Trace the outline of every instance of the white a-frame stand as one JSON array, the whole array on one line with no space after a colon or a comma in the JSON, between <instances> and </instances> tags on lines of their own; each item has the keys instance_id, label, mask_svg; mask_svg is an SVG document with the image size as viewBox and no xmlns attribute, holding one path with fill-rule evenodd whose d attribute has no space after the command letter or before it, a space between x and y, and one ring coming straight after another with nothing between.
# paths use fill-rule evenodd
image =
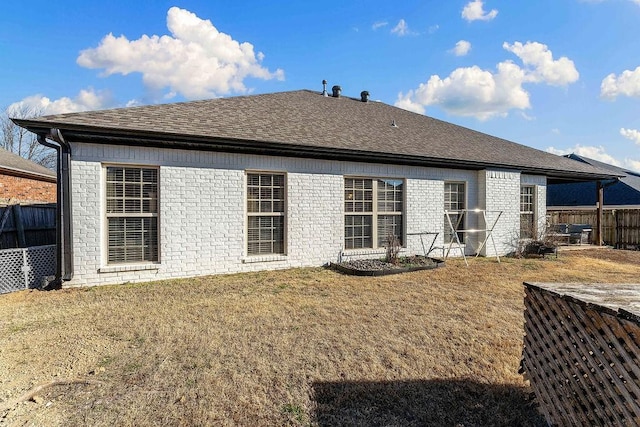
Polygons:
<instances>
[{"instance_id":1,"label":"white a-frame stand","mask_svg":"<svg viewBox=\"0 0 640 427\"><path fill-rule=\"evenodd\" d=\"M444 210L451 233L451 236L445 256L446 260L455 242L461 253L466 265L468 265L464 250L459 238L458 233L474 234L475 233L486 233L484 239L477 250L476 257L477 257L490 238L498 261L500 261L495 243L492 234L495 227L503 212L504 211L489 211L481 209L461 209L463 210L452 211ZM467 213L472 214L481 215L484 224L488 227L487 216L487 212L497 214L491 226L484 229L463 229L464 225L462 221ZM451 215L457 215L457 220L455 224L452 222Z\"/></svg>"}]
</instances>

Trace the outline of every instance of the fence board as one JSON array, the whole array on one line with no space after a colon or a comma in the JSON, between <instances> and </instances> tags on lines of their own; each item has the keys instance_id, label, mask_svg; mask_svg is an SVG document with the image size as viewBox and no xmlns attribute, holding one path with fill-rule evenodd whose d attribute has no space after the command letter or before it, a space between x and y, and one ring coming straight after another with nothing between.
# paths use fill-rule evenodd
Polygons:
<instances>
[{"instance_id":1,"label":"fence board","mask_svg":"<svg viewBox=\"0 0 640 427\"><path fill-rule=\"evenodd\" d=\"M608 245L623 249L640 249L640 209L608 209L605 207L603 215L603 241ZM560 224L564 223L575 224L592 224L594 227L596 223L596 211L594 207L593 209L559 210L555 210L551 209L547 210L547 220L549 224Z\"/></svg>"},{"instance_id":2,"label":"fence board","mask_svg":"<svg viewBox=\"0 0 640 427\"><path fill-rule=\"evenodd\" d=\"M16 205L0 207L0 218L6 218L4 226L0 232L0 249L40 246L45 245L54 244L56 237L56 204L37 204L35 205Z\"/></svg>"}]
</instances>

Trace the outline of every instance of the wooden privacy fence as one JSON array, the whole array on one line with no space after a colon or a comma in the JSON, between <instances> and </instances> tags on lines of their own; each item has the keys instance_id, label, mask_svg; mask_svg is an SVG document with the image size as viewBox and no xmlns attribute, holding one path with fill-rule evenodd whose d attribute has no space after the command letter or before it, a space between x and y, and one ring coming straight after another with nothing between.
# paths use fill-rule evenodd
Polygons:
<instances>
[{"instance_id":1,"label":"wooden privacy fence","mask_svg":"<svg viewBox=\"0 0 640 427\"><path fill-rule=\"evenodd\" d=\"M603 215L603 240L605 244L624 249L640 249L640 209L608 209L605 207ZM548 224L591 224L595 229L596 221L596 211L594 207L593 209L579 209L565 210L547 209L547 217Z\"/></svg>"},{"instance_id":2,"label":"wooden privacy fence","mask_svg":"<svg viewBox=\"0 0 640 427\"><path fill-rule=\"evenodd\" d=\"M640 285L598 285L525 283L525 335L521 371L531 383L542 413L550 425L585 425L640 426Z\"/></svg>"},{"instance_id":3,"label":"wooden privacy fence","mask_svg":"<svg viewBox=\"0 0 640 427\"><path fill-rule=\"evenodd\" d=\"M21 248L54 244L56 240L56 204L46 204L24 205L15 204L0 207L0 249L15 248Z\"/></svg>"}]
</instances>

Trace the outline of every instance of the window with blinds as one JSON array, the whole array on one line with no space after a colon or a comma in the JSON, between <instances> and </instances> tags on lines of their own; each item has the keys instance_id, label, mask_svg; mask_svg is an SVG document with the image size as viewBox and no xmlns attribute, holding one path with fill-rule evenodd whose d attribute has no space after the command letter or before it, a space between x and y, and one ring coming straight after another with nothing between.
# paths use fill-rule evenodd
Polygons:
<instances>
[{"instance_id":1,"label":"window with blinds","mask_svg":"<svg viewBox=\"0 0 640 427\"><path fill-rule=\"evenodd\" d=\"M535 218L535 208L534 197L535 191L534 186L521 186L520 199L520 239L534 238L537 234Z\"/></svg>"},{"instance_id":2,"label":"window with blinds","mask_svg":"<svg viewBox=\"0 0 640 427\"><path fill-rule=\"evenodd\" d=\"M384 247L390 235L397 237L402 244L404 231L403 224L404 188L404 181L395 179L345 178L345 207L345 249L354 249Z\"/></svg>"},{"instance_id":3,"label":"window with blinds","mask_svg":"<svg viewBox=\"0 0 640 427\"><path fill-rule=\"evenodd\" d=\"M109 264L141 262L158 262L158 170L153 168L144 168L109 166L106 169L106 190L107 248L107 260Z\"/></svg>"},{"instance_id":4,"label":"window with blinds","mask_svg":"<svg viewBox=\"0 0 640 427\"><path fill-rule=\"evenodd\" d=\"M247 173L247 255L285 254L285 174L258 173Z\"/></svg>"},{"instance_id":5,"label":"window with blinds","mask_svg":"<svg viewBox=\"0 0 640 427\"><path fill-rule=\"evenodd\" d=\"M466 201L465 183L451 182L444 182L444 209L449 212L449 217L454 228L459 223L458 229L464 229L465 223L464 213L459 211L465 209ZM453 237L450 224L446 214L444 215L444 242L449 243ZM458 238L462 244L464 242L464 237L465 233L458 233Z\"/></svg>"}]
</instances>

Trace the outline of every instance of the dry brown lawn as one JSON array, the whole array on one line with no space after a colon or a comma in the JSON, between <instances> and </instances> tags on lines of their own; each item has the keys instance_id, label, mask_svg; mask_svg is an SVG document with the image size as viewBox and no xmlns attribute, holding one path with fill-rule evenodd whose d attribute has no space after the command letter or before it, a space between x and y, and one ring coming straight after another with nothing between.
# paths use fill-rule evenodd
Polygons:
<instances>
[{"instance_id":1,"label":"dry brown lawn","mask_svg":"<svg viewBox=\"0 0 640 427\"><path fill-rule=\"evenodd\" d=\"M530 389L518 372L523 336L523 281L594 282L638 282L640 252L591 250L560 254L559 259L533 259L473 259L468 268L459 260L449 260L445 268L377 278L361 278L341 275L327 269L300 269L45 292L29 291L0 295L0 425L95 425L99 426L232 425L399 425L477 426L482 425L543 425L529 399ZM49 384L27 402L15 403L24 394L41 384Z\"/></svg>"}]
</instances>

